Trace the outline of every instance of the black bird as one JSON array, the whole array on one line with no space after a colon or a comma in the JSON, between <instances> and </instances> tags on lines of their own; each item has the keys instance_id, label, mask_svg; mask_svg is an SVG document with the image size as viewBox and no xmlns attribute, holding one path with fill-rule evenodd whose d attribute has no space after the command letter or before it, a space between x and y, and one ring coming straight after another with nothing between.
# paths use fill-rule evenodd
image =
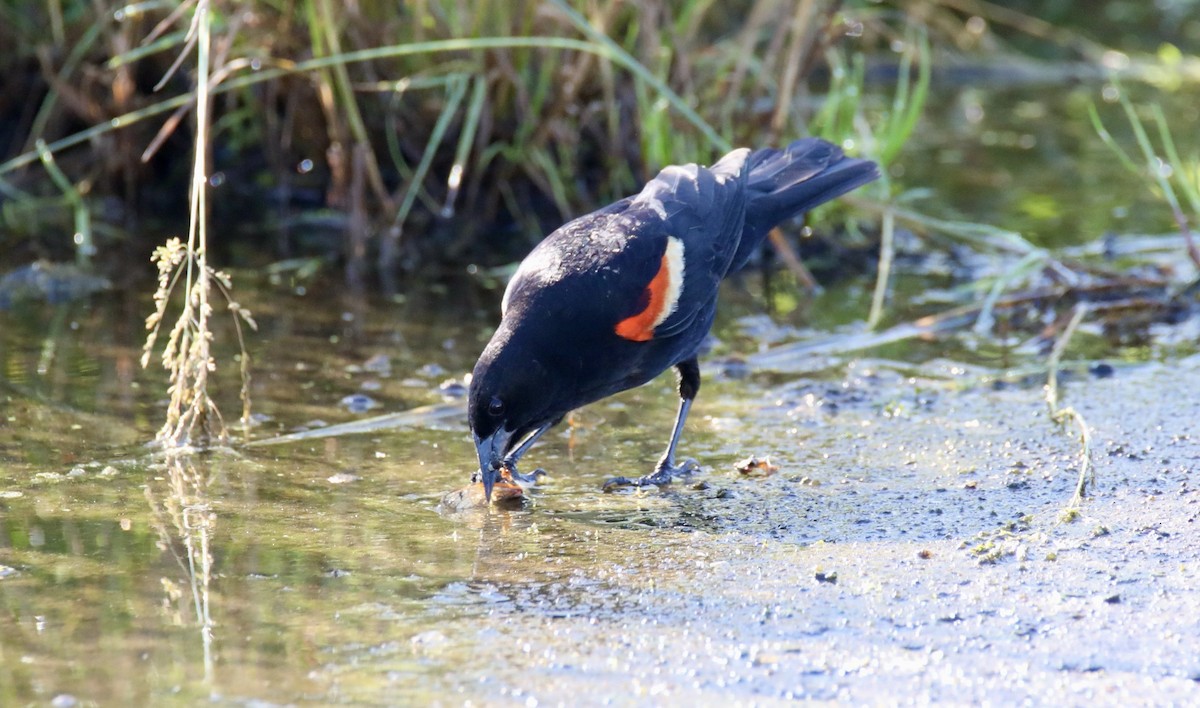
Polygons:
<instances>
[{"instance_id":1,"label":"black bird","mask_svg":"<svg viewBox=\"0 0 1200 708\"><path fill-rule=\"evenodd\" d=\"M501 323L475 365L469 391L469 417L486 497L504 472L522 481L533 481L517 473L514 465L541 435L575 408L646 383L671 366L677 368L680 405L668 447L652 473L628 482L637 485L662 484L697 464L691 460L677 466L674 455L690 406L701 385L696 353L713 323L720 281L745 265L772 227L879 177L875 163L846 157L839 148L821 139L807 138L793 142L785 149L733 150L708 169L694 164L666 167L637 194L565 224L542 241L521 264L503 294Z\"/></svg>"}]
</instances>

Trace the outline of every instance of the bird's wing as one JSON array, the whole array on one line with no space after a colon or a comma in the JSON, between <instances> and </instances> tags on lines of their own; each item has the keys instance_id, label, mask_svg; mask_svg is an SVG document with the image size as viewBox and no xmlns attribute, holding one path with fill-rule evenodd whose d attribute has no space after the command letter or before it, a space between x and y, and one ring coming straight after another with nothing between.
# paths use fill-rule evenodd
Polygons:
<instances>
[{"instance_id":1,"label":"bird's wing","mask_svg":"<svg viewBox=\"0 0 1200 708\"><path fill-rule=\"evenodd\" d=\"M622 216L637 218L637 239L647 243L644 248L628 249L627 261L637 258L644 264L637 280L629 279L630 296L629 305L613 330L620 336L631 341L645 341L670 337L689 328L698 315L711 309L720 283L737 248L744 220L747 149L732 152L709 169L692 165L667 167L634 198Z\"/></svg>"},{"instance_id":2,"label":"bird's wing","mask_svg":"<svg viewBox=\"0 0 1200 708\"><path fill-rule=\"evenodd\" d=\"M512 302L519 302L524 305L540 300L543 294L557 288L563 281L573 279L579 271L587 269L579 267L578 262L590 263L596 259L586 253L591 247L591 235L605 232L614 218L626 211L633 197L628 197L565 224L541 241L523 260L507 285L501 303L501 315L506 316Z\"/></svg>"},{"instance_id":3,"label":"bird's wing","mask_svg":"<svg viewBox=\"0 0 1200 708\"><path fill-rule=\"evenodd\" d=\"M525 259L507 287L501 308L505 318L512 314L530 324L572 322L575 332L613 333L629 341L640 342L667 338L687 329L698 315L711 309L719 283L735 254L744 220L747 149L735 150L709 169L691 165L666 167L636 195L568 223L543 240ZM536 325L549 331L551 324Z\"/></svg>"}]
</instances>

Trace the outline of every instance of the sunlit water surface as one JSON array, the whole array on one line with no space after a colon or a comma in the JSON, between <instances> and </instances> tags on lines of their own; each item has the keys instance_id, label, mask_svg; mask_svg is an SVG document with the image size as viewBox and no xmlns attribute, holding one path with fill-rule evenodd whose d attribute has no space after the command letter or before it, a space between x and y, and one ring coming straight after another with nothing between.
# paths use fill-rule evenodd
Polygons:
<instances>
[{"instance_id":1,"label":"sunlit water surface","mask_svg":"<svg viewBox=\"0 0 1200 708\"><path fill-rule=\"evenodd\" d=\"M145 301L121 292L58 308L33 303L0 315L0 705L284 704L651 703L719 695L742 704L799 697L890 702L897 684L925 698L1039 700L1041 680L1076 698L1111 684L1133 693L1151 686L1164 698L1187 697L1200 673L1195 642L1152 620L1144 631L1167 637L1156 658L1108 662L1069 642L1011 643L1073 616L1092 617L1094 629L1129 633L1120 616L1152 604L1076 601L1053 590L1074 581L1046 563L1025 600L999 591L1021 572L1014 563L985 576L980 557L1017 558L1002 534L1041 527L1040 544L1063 545L1053 525L1074 484L1078 443L1046 420L1040 385L993 386L997 371L1041 360L970 337L895 344L824 360L807 373L742 375L718 361L786 339L861 328L873 285L868 278L835 283L812 303L780 294L774 319L764 318L756 279L729 290L702 392L682 447L706 466L696 478L657 492L604 494L606 477L647 472L666 440L675 407L670 377L586 409L529 454L529 464L552 472L522 507L448 513L438 508L441 495L466 483L474 457L462 415L433 415L398 429L254 447L243 442L429 405L462 406L463 377L489 334L499 293L466 287L471 294L419 291L398 302L359 304L339 299L335 287L238 284L262 327L251 339L255 425L235 434L232 448L168 461L145 446L161 421L163 376L138 367ZM915 142L902 180L936 187L933 212L1018 228L1040 243L1086 243L1111 230L1166 230L1170 218L1093 146L1079 120L1090 91L1023 101L1014 92L954 94L936 111L950 130ZM921 299L949 282L927 273L898 279L888 320L894 323L925 313ZM229 330L220 332L219 400L228 421L239 417ZM1145 362L1180 350L1110 350L1095 334L1081 345L1095 355ZM770 458L781 470L769 478L744 477L732 467L749 453ZM1171 588L1196 585L1177 562L1159 578ZM1175 461L1160 474L1170 488Z\"/></svg>"}]
</instances>

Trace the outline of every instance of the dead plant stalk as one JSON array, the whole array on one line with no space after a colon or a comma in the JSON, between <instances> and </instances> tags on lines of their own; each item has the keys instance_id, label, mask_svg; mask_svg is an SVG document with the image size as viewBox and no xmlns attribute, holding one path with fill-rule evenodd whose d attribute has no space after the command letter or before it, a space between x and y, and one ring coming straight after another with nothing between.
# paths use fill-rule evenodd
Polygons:
<instances>
[{"instance_id":1,"label":"dead plant stalk","mask_svg":"<svg viewBox=\"0 0 1200 708\"><path fill-rule=\"evenodd\" d=\"M1089 310L1085 303L1079 303L1075 308L1071 318L1053 347L1048 360L1048 379L1046 387L1046 399L1051 419L1064 427L1072 420L1079 427L1081 449L1080 453L1079 474L1074 493L1067 509L1073 509L1079 506L1086 495L1088 481L1095 483L1095 473L1093 460L1091 427L1081 413L1071 406L1061 407L1059 399L1058 370L1062 355L1078 327Z\"/></svg>"},{"instance_id":2,"label":"dead plant stalk","mask_svg":"<svg viewBox=\"0 0 1200 708\"><path fill-rule=\"evenodd\" d=\"M160 361L169 374L169 398L166 420L155 439L165 447L177 449L194 445L207 445L210 441L225 442L227 435L223 419L208 391L209 373L215 370L216 363L211 351L212 335L210 324L212 310L210 295L214 283L220 288L234 314L235 327L242 350L242 385L243 421L249 418L249 364L241 329L242 319L252 328L256 326L250 314L230 298L231 281L228 275L209 266L207 256L207 160L210 117L210 80L211 42L209 0L197 0L189 31L195 38L197 70L195 100L196 138L189 204L190 220L186 246L175 237L156 249L152 257L158 268L158 287L154 295L155 309L147 319L148 334L141 365L147 366L175 286L182 277L184 284L182 308L170 332Z\"/></svg>"}]
</instances>

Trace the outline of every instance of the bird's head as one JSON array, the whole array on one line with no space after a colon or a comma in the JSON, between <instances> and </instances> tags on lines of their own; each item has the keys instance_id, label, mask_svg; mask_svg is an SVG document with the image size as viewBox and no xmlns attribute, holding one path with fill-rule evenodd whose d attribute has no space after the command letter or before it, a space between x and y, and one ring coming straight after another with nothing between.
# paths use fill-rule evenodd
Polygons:
<instances>
[{"instance_id":1,"label":"bird's head","mask_svg":"<svg viewBox=\"0 0 1200 708\"><path fill-rule=\"evenodd\" d=\"M506 463L512 461L510 456L522 443L560 418L562 414L554 409L557 399L554 392L557 388L545 368L520 337L510 337L503 326L481 355L473 371L468 398L468 417L477 451L482 481L488 498Z\"/></svg>"}]
</instances>

